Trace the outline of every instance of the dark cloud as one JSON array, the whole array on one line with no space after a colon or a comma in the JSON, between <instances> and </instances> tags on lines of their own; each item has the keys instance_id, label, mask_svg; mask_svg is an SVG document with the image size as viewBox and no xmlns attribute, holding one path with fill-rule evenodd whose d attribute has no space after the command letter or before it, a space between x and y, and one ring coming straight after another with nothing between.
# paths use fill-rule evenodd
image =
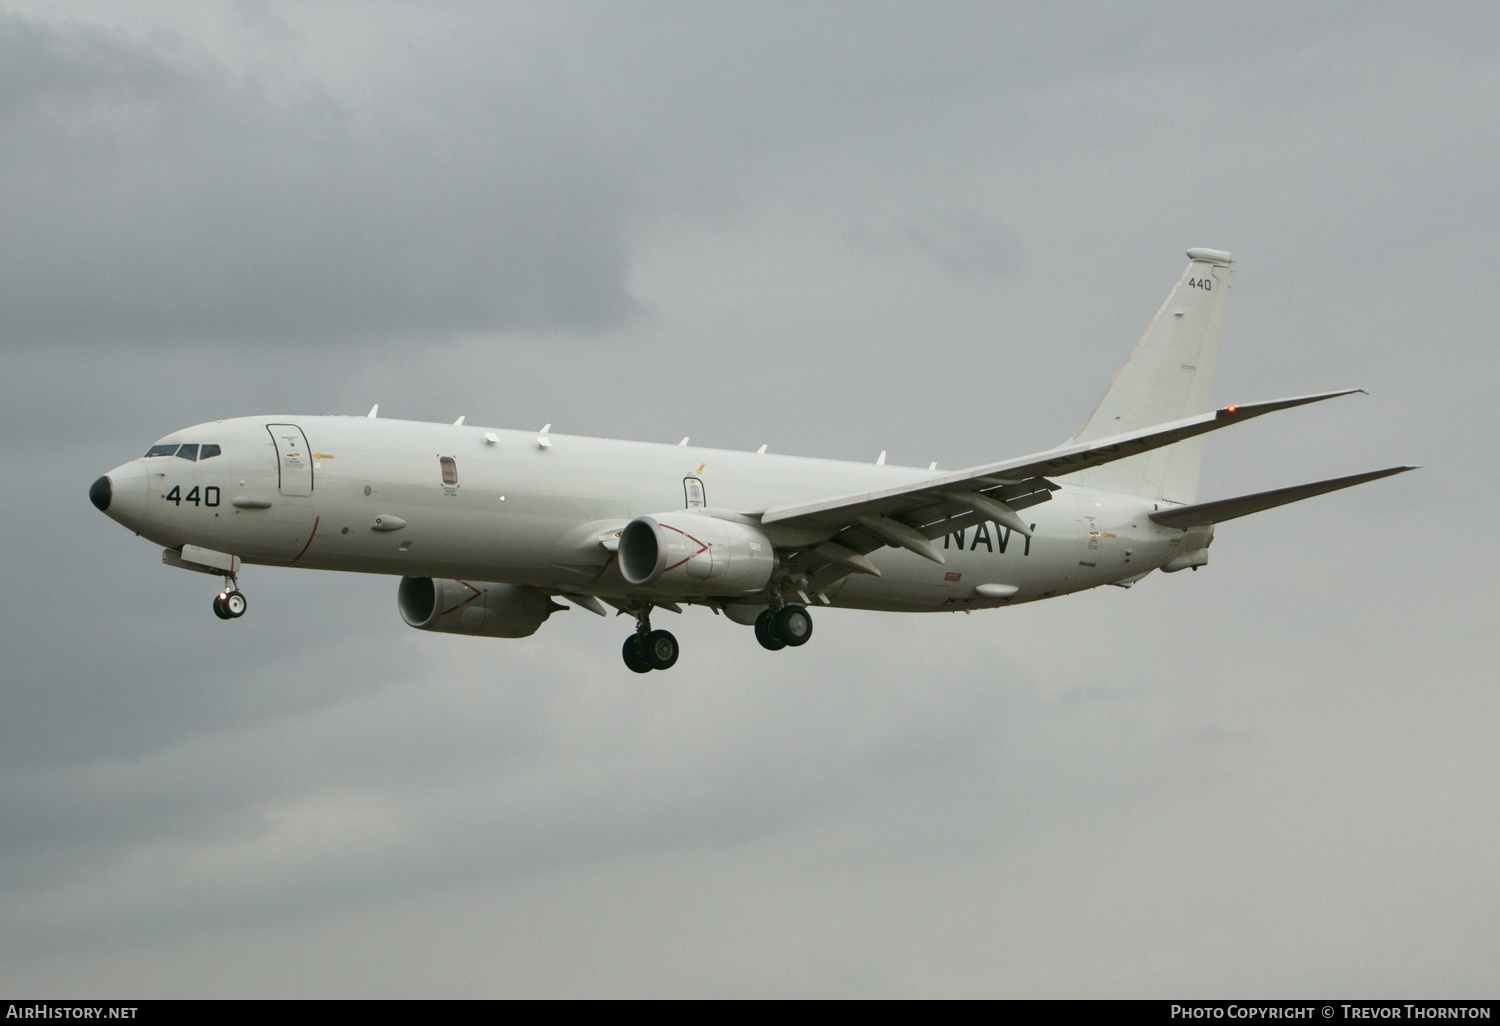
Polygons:
<instances>
[{"instance_id":1,"label":"dark cloud","mask_svg":"<svg viewBox=\"0 0 1500 1026\"><path fill-rule=\"evenodd\" d=\"M625 291L625 184L527 94L497 92L406 99L398 110L355 111L312 83L281 92L214 63L182 40L129 37L89 27L55 27L9 18L0 25L0 192L0 334L9 341L341 336L358 337L531 328L595 329L619 322L633 307Z\"/></svg>"}]
</instances>

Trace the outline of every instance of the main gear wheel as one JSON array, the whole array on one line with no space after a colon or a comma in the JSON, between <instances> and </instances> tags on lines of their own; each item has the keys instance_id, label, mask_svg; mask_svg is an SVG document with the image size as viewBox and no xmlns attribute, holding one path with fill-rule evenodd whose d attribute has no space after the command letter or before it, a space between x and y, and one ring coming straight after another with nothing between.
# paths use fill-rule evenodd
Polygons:
<instances>
[{"instance_id":1,"label":"main gear wheel","mask_svg":"<svg viewBox=\"0 0 1500 1026\"><path fill-rule=\"evenodd\" d=\"M783 605L775 614L772 623L775 636L786 645L798 647L809 641L813 630L812 619L807 609L801 605Z\"/></svg>"}]
</instances>

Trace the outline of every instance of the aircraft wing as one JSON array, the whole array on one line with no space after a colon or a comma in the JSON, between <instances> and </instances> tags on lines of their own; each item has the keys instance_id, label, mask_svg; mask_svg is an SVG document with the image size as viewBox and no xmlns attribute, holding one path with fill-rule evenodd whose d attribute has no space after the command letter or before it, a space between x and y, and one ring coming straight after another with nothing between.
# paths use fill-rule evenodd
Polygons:
<instances>
[{"instance_id":1,"label":"aircraft wing","mask_svg":"<svg viewBox=\"0 0 1500 1026\"><path fill-rule=\"evenodd\" d=\"M1181 528L1211 525L1304 499L1416 469L1414 466L1399 466L1385 469L1222 500L1174 508L1148 514L1153 521L1168 527Z\"/></svg>"},{"instance_id":2,"label":"aircraft wing","mask_svg":"<svg viewBox=\"0 0 1500 1026\"><path fill-rule=\"evenodd\" d=\"M763 510L758 519L764 527L779 525L811 539L806 544L785 546L798 550L792 558L806 566L816 589L852 572L879 573L863 556L887 544L900 546L941 564L945 561L931 540L987 519L1029 536L1031 530L1015 511L1049 499L1058 486L1047 475L1065 475L1146 452L1272 412L1365 391L1349 389L1228 407L1177 421L1081 443L1068 444L1036 454L944 474L895 487Z\"/></svg>"}]
</instances>

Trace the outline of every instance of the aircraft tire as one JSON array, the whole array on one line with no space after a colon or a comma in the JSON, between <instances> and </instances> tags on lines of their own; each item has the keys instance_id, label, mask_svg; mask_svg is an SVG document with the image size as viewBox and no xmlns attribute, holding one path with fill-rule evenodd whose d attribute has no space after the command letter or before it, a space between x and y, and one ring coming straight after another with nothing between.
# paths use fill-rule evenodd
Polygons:
<instances>
[{"instance_id":1,"label":"aircraft tire","mask_svg":"<svg viewBox=\"0 0 1500 1026\"><path fill-rule=\"evenodd\" d=\"M243 593L236 590L226 593L222 602L223 607L229 618L236 619L243 616L247 610L247 601Z\"/></svg>"},{"instance_id":2,"label":"aircraft tire","mask_svg":"<svg viewBox=\"0 0 1500 1026\"><path fill-rule=\"evenodd\" d=\"M775 614L774 625L775 636L786 644L795 647L799 647L807 642L812 635L813 627L811 616L805 607L798 605L785 605Z\"/></svg>"},{"instance_id":3,"label":"aircraft tire","mask_svg":"<svg viewBox=\"0 0 1500 1026\"><path fill-rule=\"evenodd\" d=\"M640 674L649 673L652 667L645 661L642 654L641 637L635 633L626 638L622 650L622 656L626 666L633 672Z\"/></svg>"},{"instance_id":4,"label":"aircraft tire","mask_svg":"<svg viewBox=\"0 0 1500 1026\"><path fill-rule=\"evenodd\" d=\"M677 660L680 653L678 642L672 634L665 630L654 630L645 637L643 647L645 660L653 670L665 670L671 668Z\"/></svg>"},{"instance_id":5,"label":"aircraft tire","mask_svg":"<svg viewBox=\"0 0 1500 1026\"><path fill-rule=\"evenodd\" d=\"M231 616L224 607L223 601L224 595L216 595L212 604L214 614L221 620L230 620Z\"/></svg>"},{"instance_id":6,"label":"aircraft tire","mask_svg":"<svg viewBox=\"0 0 1500 1026\"><path fill-rule=\"evenodd\" d=\"M771 609L765 609L758 615L754 624L755 637L761 646L771 651L777 651L787 646L785 642L775 635L772 623L772 613Z\"/></svg>"}]
</instances>

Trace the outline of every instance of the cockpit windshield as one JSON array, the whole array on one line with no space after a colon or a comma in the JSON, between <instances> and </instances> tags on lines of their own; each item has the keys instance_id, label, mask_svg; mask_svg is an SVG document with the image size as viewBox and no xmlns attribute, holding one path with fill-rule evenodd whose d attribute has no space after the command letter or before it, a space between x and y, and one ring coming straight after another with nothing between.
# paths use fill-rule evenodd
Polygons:
<instances>
[{"instance_id":1,"label":"cockpit windshield","mask_svg":"<svg viewBox=\"0 0 1500 1026\"><path fill-rule=\"evenodd\" d=\"M145 453L145 457L161 457L174 455L190 461L201 461L221 455L222 450L219 444L175 443L155 444Z\"/></svg>"}]
</instances>

